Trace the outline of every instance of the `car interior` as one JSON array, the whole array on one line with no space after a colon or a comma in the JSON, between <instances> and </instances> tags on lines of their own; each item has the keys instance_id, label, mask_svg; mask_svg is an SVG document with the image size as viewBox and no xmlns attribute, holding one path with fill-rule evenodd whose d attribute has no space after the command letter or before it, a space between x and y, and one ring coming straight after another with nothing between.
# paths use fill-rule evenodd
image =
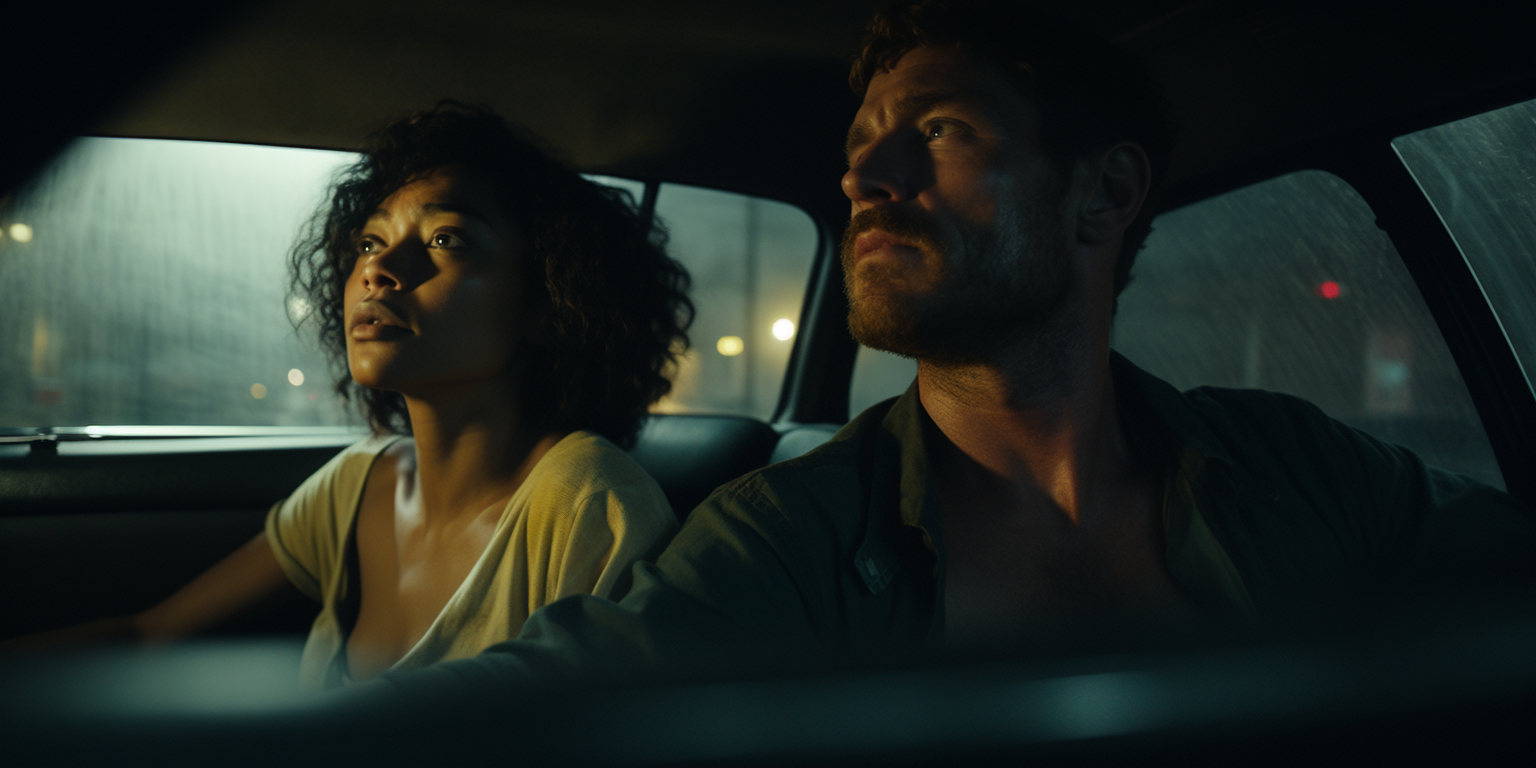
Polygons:
<instances>
[{"instance_id":1,"label":"car interior","mask_svg":"<svg viewBox=\"0 0 1536 768\"><path fill-rule=\"evenodd\" d=\"M294 328L308 310L284 300L284 252L327 178L379 123L446 98L485 105L533 131L585 175L629 191L641 213L666 225L675 256L691 270L699 313L673 394L656 407L631 454L659 482L680 518L729 479L815 449L865 407L906 390L914 363L861 347L849 336L837 244L848 215L841 145L859 98L847 86L847 64L878 1L774 0L759 3L463 0L274 0L193 7L154 2L116 9L26 8L6 24L18 39L1 54L12 87L0 163L0 332L0 639L146 608L260 531L267 510L366 429L331 394L325 360ZM1536 63L1524 25L1488 4L1052 0L1035 5L1100 32L1138 56L1161 82L1178 137L1154 228L1116 315L1115 349L1176 386L1258 387L1303 396L1340 420L1536 504L1536 397L1523 364L1536 354ZM1529 605L1478 605L1253 643L728 682L564 692L538 707L512 701L460 732L397 733L361 722L320 725L253 692L291 663L316 607L294 590L180 655L69 657L0 663L6 759L21 762L272 763L296 740L312 745L315 761L515 760L505 737L531 762L627 764L746 762L1381 762L1502 761L1527 750L1536 685L1536 616Z\"/></svg>"}]
</instances>

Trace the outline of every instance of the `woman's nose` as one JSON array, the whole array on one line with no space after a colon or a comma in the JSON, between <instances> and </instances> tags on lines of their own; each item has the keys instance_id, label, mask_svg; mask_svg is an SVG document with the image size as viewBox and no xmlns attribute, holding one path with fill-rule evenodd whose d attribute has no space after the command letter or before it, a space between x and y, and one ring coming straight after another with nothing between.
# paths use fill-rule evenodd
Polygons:
<instances>
[{"instance_id":1,"label":"woman's nose","mask_svg":"<svg viewBox=\"0 0 1536 768\"><path fill-rule=\"evenodd\" d=\"M417 270L411 265L416 259L409 241L386 247L379 245L379 250L361 255L362 264L361 269L364 286L371 290L387 288L398 291L410 290L416 283L414 277Z\"/></svg>"}]
</instances>

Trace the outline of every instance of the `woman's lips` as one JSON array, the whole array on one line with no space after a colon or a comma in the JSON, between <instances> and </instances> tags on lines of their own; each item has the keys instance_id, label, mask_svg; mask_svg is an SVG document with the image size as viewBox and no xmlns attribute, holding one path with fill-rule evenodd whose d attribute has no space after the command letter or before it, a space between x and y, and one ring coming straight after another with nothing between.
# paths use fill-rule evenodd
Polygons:
<instances>
[{"instance_id":1,"label":"woman's lips","mask_svg":"<svg viewBox=\"0 0 1536 768\"><path fill-rule=\"evenodd\" d=\"M352 339L362 341L374 340L387 341L413 335L410 330L396 325L391 325L378 322L364 322L353 326L350 333Z\"/></svg>"},{"instance_id":2,"label":"woman's lips","mask_svg":"<svg viewBox=\"0 0 1536 768\"><path fill-rule=\"evenodd\" d=\"M356 305L349 320L350 324L349 335L353 340L390 340L414 334L406 324L392 308L378 300L365 300Z\"/></svg>"}]
</instances>

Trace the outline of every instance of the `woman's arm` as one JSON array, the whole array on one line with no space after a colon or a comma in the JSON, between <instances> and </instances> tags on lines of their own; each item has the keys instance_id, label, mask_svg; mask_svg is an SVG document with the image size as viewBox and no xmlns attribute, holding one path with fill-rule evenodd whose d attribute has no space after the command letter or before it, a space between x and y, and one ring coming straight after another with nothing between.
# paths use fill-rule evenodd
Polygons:
<instances>
[{"instance_id":1,"label":"woman's arm","mask_svg":"<svg viewBox=\"0 0 1536 768\"><path fill-rule=\"evenodd\" d=\"M205 630L252 607L277 592L288 580L273 553L265 532L261 532L241 547L214 565L157 605L132 617L140 644L152 645L176 640Z\"/></svg>"},{"instance_id":2,"label":"woman's arm","mask_svg":"<svg viewBox=\"0 0 1536 768\"><path fill-rule=\"evenodd\" d=\"M130 642L147 646L169 642L200 632L242 612L274 594L288 581L272 552L266 533L262 532L155 606L136 615L103 619L8 640L0 648L8 652L61 650L109 642Z\"/></svg>"}]
</instances>

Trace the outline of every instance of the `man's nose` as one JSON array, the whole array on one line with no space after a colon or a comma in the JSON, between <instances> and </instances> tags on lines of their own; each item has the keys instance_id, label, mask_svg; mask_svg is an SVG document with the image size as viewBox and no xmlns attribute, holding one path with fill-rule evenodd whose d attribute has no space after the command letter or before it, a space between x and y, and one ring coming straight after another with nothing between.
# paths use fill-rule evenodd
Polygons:
<instances>
[{"instance_id":1,"label":"man's nose","mask_svg":"<svg viewBox=\"0 0 1536 768\"><path fill-rule=\"evenodd\" d=\"M857 205L903 202L912 198L914 194L912 159L904 152L899 138L891 137L886 140L863 148L851 158L849 168L842 178L842 187L845 195Z\"/></svg>"}]
</instances>

